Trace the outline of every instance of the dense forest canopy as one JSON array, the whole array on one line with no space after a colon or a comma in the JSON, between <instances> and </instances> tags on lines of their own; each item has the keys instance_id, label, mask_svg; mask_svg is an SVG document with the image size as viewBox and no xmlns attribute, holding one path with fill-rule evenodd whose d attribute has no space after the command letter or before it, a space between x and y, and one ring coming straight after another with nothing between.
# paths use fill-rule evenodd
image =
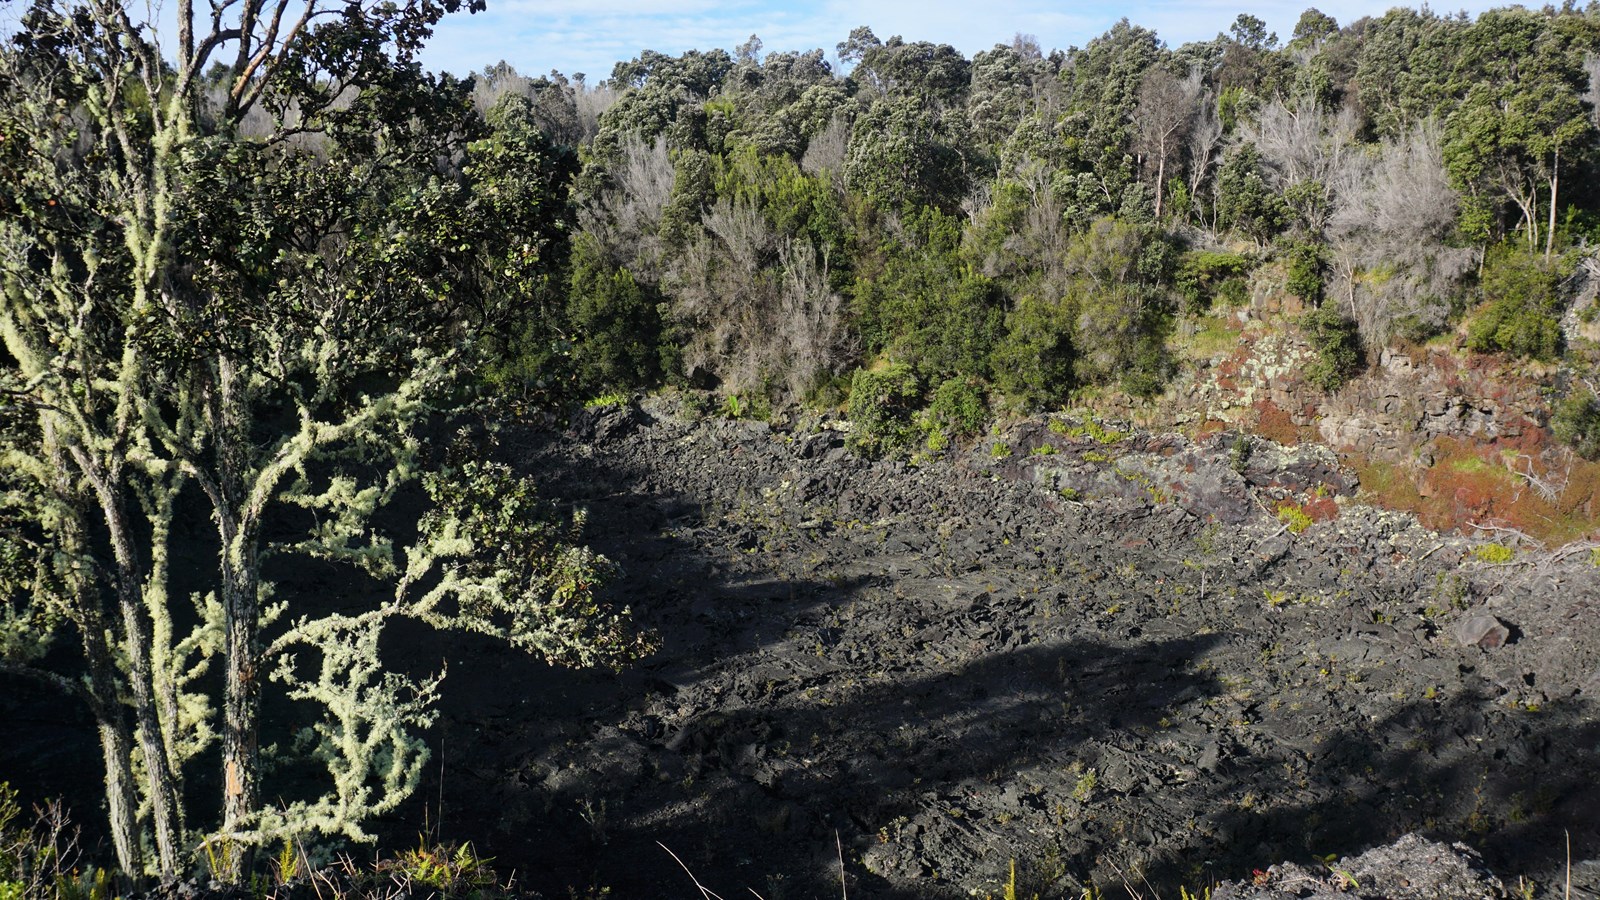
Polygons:
<instances>
[{"instance_id":1,"label":"dense forest canopy","mask_svg":"<svg viewBox=\"0 0 1600 900\"><path fill-rule=\"evenodd\" d=\"M1387 345L1419 344L1463 328L1468 348L1566 365L1559 429L1592 454L1594 352L1560 321L1594 234L1600 12L1568 7L1495 9L1473 18L1400 8L1343 25L1309 8L1285 41L1243 14L1213 40L1168 48L1155 32L1124 20L1083 47L1046 52L1028 35L967 58L950 47L855 29L837 46L838 72L822 50L767 52L756 36L734 52L642 53L593 86L559 76L525 79L503 65L486 69L474 88L481 109L507 94L529 97L550 140L577 148L584 163L571 196L579 214L560 322L549 324L552 352L569 353L581 396L683 381L758 405L843 400L857 371L870 381L882 363L908 366L918 407L943 390L1014 408L1047 407L1110 388L1139 398L1160 393L1176 370L1168 342L1174 330L1275 280L1307 308L1300 327L1320 353L1312 380L1332 391Z\"/></svg>"}]
</instances>

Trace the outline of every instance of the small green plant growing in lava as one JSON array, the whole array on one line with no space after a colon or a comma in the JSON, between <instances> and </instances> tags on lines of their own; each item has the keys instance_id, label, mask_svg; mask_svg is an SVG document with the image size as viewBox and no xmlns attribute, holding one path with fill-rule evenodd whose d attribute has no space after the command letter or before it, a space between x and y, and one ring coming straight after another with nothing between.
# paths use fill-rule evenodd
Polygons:
<instances>
[{"instance_id":1,"label":"small green plant growing in lava","mask_svg":"<svg viewBox=\"0 0 1600 900\"><path fill-rule=\"evenodd\" d=\"M1303 507L1290 501L1285 501L1277 507L1277 519L1287 527L1289 531L1295 534L1303 533L1313 524L1313 520Z\"/></svg>"},{"instance_id":2,"label":"small green plant growing in lava","mask_svg":"<svg viewBox=\"0 0 1600 900\"><path fill-rule=\"evenodd\" d=\"M1092 795L1098 780L1097 771L1093 768L1088 768L1079 775L1075 783L1073 791L1073 798L1081 802L1086 802Z\"/></svg>"}]
</instances>

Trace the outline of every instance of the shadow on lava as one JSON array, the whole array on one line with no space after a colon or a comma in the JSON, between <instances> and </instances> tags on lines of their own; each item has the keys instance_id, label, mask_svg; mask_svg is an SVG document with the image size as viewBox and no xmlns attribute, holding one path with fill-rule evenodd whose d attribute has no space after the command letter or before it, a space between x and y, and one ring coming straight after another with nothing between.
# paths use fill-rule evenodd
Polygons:
<instances>
[{"instance_id":1,"label":"shadow on lava","mask_svg":"<svg viewBox=\"0 0 1600 900\"><path fill-rule=\"evenodd\" d=\"M757 706L735 692L719 697L685 674L742 656L736 667L759 666L774 649L749 630L731 630L723 644L676 637L667 625L662 642L698 648L688 660L659 657L620 675L540 669L501 659L450 687L473 694L498 688L498 711L450 695L446 699L444 817L447 829L518 869L524 883L552 897L593 885L609 885L618 897L687 895L693 885L657 842L672 848L707 885L729 897L753 887L770 897L777 878L792 897L829 896L836 888L835 834L848 850L852 880L863 875L857 858L882 826L946 798L956 803L1032 767L1059 770L1082 742L1112 730L1148 728L1178 700L1217 693L1212 677L1191 671L1188 663L1217 642L1211 635L1114 647L1095 641L1043 643L987 654L939 673L861 681L837 695L805 675L771 688L773 696ZM791 617L805 613L811 584L794 601L767 597ZM737 603L753 594L704 585L703 592ZM695 711L680 721L660 714L680 701ZM894 896L888 885L872 878L873 896ZM1085 871L1093 860L1077 859L1073 867Z\"/></svg>"},{"instance_id":2,"label":"shadow on lava","mask_svg":"<svg viewBox=\"0 0 1600 900\"><path fill-rule=\"evenodd\" d=\"M1184 799L1201 811L1193 843L1149 869L1146 877L1165 895L1196 884L1196 861L1203 860L1225 878L1247 877L1250 870L1288 859L1314 868L1328 856L1351 856L1414 831L1445 842L1461 841L1482 852L1491 870L1511 881L1524 874L1546 882L1568 862L1565 834L1571 834L1572 860L1600 855L1600 763L1593 751L1600 742L1600 724L1585 703L1569 702L1533 712L1511 709L1479 690L1468 690L1446 701L1409 701L1362 730L1330 733L1309 756L1302 778L1286 778L1283 753L1252 754L1229 762L1200 795ZM1232 800L1247 788L1259 800L1246 810Z\"/></svg>"}]
</instances>

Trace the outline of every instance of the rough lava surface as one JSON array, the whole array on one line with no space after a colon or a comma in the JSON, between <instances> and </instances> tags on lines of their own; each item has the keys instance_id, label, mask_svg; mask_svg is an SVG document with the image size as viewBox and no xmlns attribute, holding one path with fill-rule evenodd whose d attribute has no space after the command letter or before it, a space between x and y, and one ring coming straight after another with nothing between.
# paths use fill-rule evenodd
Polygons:
<instances>
[{"instance_id":1,"label":"rough lava surface","mask_svg":"<svg viewBox=\"0 0 1600 900\"><path fill-rule=\"evenodd\" d=\"M569 425L508 438L501 450L539 475L548 494L589 509L592 540L626 571L614 594L660 637L660 651L621 675L543 670L488 647L451 666L443 729L443 819L518 870L522 883L551 897L608 885L617 897L691 896L698 891L677 860L721 896L824 897L850 897L998 897L1015 860L1019 896L1078 897L1086 887L1151 898L1237 881L1235 897L1314 896L1314 882L1340 890L1337 862L1415 832L1477 850L1428 853L1461 863L1462 893L1380 880L1381 851L1344 866L1354 896L1499 896L1500 881L1470 881L1483 859L1508 884L1560 897L1572 838L1574 898L1599 894L1600 794L1600 570L1589 552L1522 552L1503 565L1480 561L1468 542L1353 503L1354 481L1327 452L1223 435L1199 444L1061 417L1023 421L942 459L917 464L859 459L844 448L843 423L815 419L781 430L762 423L698 418L668 399L586 412ZM1382 852L1417 852L1412 837Z\"/></svg>"},{"instance_id":2,"label":"rough lava surface","mask_svg":"<svg viewBox=\"0 0 1600 900\"><path fill-rule=\"evenodd\" d=\"M570 423L504 433L497 452L538 478L545 495L589 510L589 539L626 573L608 590L657 636L659 651L622 673L552 669L486 640L396 629L385 653L424 672L449 664L429 779L411 803L384 823L383 847L414 846L421 825L445 840L468 841L527 892L549 897L663 898L701 895L670 849L705 887L726 898L998 898L1015 862L1018 896L1176 898L1216 884L1215 897L1431 897L1566 896L1570 838L1571 897L1600 899L1600 571L1589 551L1520 552L1505 564L1484 563L1466 541L1354 503L1355 482L1328 452L1221 434L1198 443L1061 416L1025 421L922 464L862 460L845 449L845 422L815 418L786 428L695 416L671 398L584 412ZM14 695L0 697L0 713L20 729L0 760L15 782L28 766L96 765L84 717ZM284 591L336 593L309 567L281 576Z\"/></svg>"}]
</instances>

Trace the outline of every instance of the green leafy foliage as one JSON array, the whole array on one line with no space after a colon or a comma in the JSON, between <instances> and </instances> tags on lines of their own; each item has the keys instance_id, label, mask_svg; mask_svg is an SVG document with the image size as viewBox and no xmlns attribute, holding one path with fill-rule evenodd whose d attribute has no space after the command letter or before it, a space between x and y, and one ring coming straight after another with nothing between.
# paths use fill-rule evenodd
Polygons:
<instances>
[{"instance_id":1,"label":"green leafy foliage","mask_svg":"<svg viewBox=\"0 0 1600 900\"><path fill-rule=\"evenodd\" d=\"M1403 10L1344 28L1316 10L1306 11L1286 47L1255 16L1243 15L1215 39L1168 50L1150 30L1122 21L1070 54L1048 54L1025 40L965 58L946 46L852 32L839 51L854 68L840 79L813 53L766 54L755 41L726 65L709 54L645 55L623 67L622 96L595 147L617 146L631 122L642 135L670 134L677 176L667 214L668 250L688 250L719 204L755 209L773 235L808 245L845 312L824 356L836 361L770 396L778 404L840 383L861 356L887 355L907 363L927 385L970 374L1026 407L1058 403L1076 391L1110 386L1141 397L1160 392L1175 368L1166 345L1178 297L1185 314L1246 301L1252 261L1239 242L1278 248L1290 292L1313 307L1333 293L1367 342L1420 341L1449 329L1462 310L1472 244L1523 234L1532 253L1557 208L1569 237L1591 203L1586 178L1598 160L1586 150L1584 54L1596 47L1595 27L1575 10L1493 11L1476 21ZM769 347L732 367L720 364L804 313L761 314L742 329L731 310L767 307L755 299L786 274L766 243L753 264L712 254L713 277L684 279L615 257L639 287L681 313L687 294L728 297L727 310L701 318L670 317L654 359L744 395L784 381ZM1505 308L1479 326L1478 344L1548 355L1548 323ZM1312 329L1326 353L1316 380L1335 385L1357 366L1331 318ZM1153 228L1158 197L1170 234ZM1176 257L1177 234L1197 248Z\"/></svg>"},{"instance_id":2,"label":"green leafy foliage","mask_svg":"<svg viewBox=\"0 0 1600 900\"><path fill-rule=\"evenodd\" d=\"M1217 176L1217 198L1216 209L1219 225L1237 230L1264 245L1287 228L1291 212L1285 200L1271 188L1262 174L1259 151L1251 144L1245 143L1232 150L1224 160Z\"/></svg>"},{"instance_id":3,"label":"green leafy foliage","mask_svg":"<svg viewBox=\"0 0 1600 900\"><path fill-rule=\"evenodd\" d=\"M714 185L716 196L734 201L749 202L758 207L777 233L787 237L805 239L822 254L842 260L846 257L848 238L845 211L831 176L827 174L808 175L788 156L761 154L748 145L717 159Z\"/></svg>"},{"instance_id":4,"label":"green leafy foliage","mask_svg":"<svg viewBox=\"0 0 1600 900\"><path fill-rule=\"evenodd\" d=\"M533 479L515 474L506 465L463 458L454 466L423 480L434 506L420 521L422 542L408 560L407 573L413 579L423 574L425 563L439 570L439 584L430 588L413 613L437 625L493 635L561 664L619 666L649 647L647 641L627 628L627 610L612 610L602 603L599 588L614 575L613 563L581 544L585 515L580 511L569 516L539 497ZM453 598L453 606L441 605L447 593Z\"/></svg>"},{"instance_id":5,"label":"green leafy foliage","mask_svg":"<svg viewBox=\"0 0 1600 900\"><path fill-rule=\"evenodd\" d=\"M904 223L904 234L883 248L885 258L881 272L858 278L853 299L857 325L869 350L884 352L909 364L922 379L942 379L963 375L987 375L988 356L995 343L1003 321L1003 299L998 284L967 266L960 255L961 235L960 220L925 206Z\"/></svg>"},{"instance_id":6,"label":"green leafy foliage","mask_svg":"<svg viewBox=\"0 0 1600 900\"><path fill-rule=\"evenodd\" d=\"M996 384L1004 393L1032 406L1044 406L1063 401L1074 385L1074 310L1071 304L1061 301L1046 301L1034 295L1024 295L1008 315L1006 335L994 351L992 366Z\"/></svg>"},{"instance_id":7,"label":"green leafy foliage","mask_svg":"<svg viewBox=\"0 0 1600 900\"><path fill-rule=\"evenodd\" d=\"M140 26L37 0L0 56L0 222L5 408L0 411L0 652L11 666L54 664L53 638L78 637L87 671L47 672L102 712L112 839L126 866L176 873L191 835L222 825L218 873L231 878L266 834L363 835L360 818L386 810L415 785L433 694L429 678L400 678L376 662L383 621L400 614L489 633L558 661L616 665L645 649L603 599L604 561L583 551L578 527L506 467L456 459L424 483L435 504L410 548L389 535L395 499L423 475L427 427L486 393L513 410L683 381L714 388L727 414L763 416L787 402L849 403L858 451L897 454L925 432L930 449L981 429L991 389L1019 407L1048 407L1104 389L1149 398L1172 378L1175 316L1243 302L1256 257L1275 247L1317 358L1305 375L1331 391L1360 369L1366 340L1425 339L1457 325L1471 256L1487 246L1480 306L1465 327L1473 349L1577 365L1559 330L1565 288L1555 251L1594 219L1596 171L1588 57L1600 43L1593 14L1572 8L1490 10L1475 20L1404 9L1346 27L1308 10L1286 48L1249 13L1213 39L1170 50L1153 31L1122 21L1070 53L1048 53L1025 37L967 59L950 46L854 32L838 47L850 73L835 74L822 51L641 53L596 88L563 76L525 80L502 64L469 83L421 71L415 53L439 17L476 0L350 5L250 64L227 20L195 56L163 61ZM221 748L254 747L262 677L306 713L301 749L328 768L332 792L264 811L257 762ZM259 560L272 551L346 563L397 592L380 610L306 621L294 596L272 605ZM209 512L218 570L200 575L193 603L167 584L177 511ZM1579 454L1600 456L1600 404L1575 377L1551 425ZM184 773L221 762L230 775L221 824L208 821ZM148 620L126 621L107 597L135 597ZM346 751L360 733L377 751ZM851 373L863 359L894 362Z\"/></svg>"},{"instance_id":8,"label":"green leafy foliage","mask_svg":"<svg viewBox=\"0 0 1600 900\"><path fill-rule=\"evenodd\" d=\"M1505 564L1514 560L1516 553L1515 549L1503 544L1491 542L1477 545L1472 548L1472 556L1479 561L1490 564Z\"/></svg>"},{"instance_id":9,"label":"green leafy foliage","mask_svg":"<svg viewBox=\"0 0 1600 900\"><path fill-rule=\"evenodd\" d=\"M1007 317L1007 332L994 351L992 367L996 384L1006 393L1032 406L1061 402L1077 386L1115 383L1136 397L1158 393L1174 369L1165 341L1172 326L1172 311L1167 285L1176 257L1169 241L1151 226L1105 217L1069 241L1062 263L1065 296L1055 300L1025 294Z\"/></svg>"},{"instance_id":10,"label":"green leafy foliage","mask_svg":"<svg viewBox=\"0 0 1600 900\"><path fill-rule=\"evenodd\" d=\"M1312 241L1295 241L1286 250L1288 265L1286 288L1294 295L1309 303L1321 303L1324 287L1324 274L1326 265L1323 246Z\"/></svg>"},{"instance_id":11,"label":"green leafy foliage","mask_svg":"<svg viewBox=\"0 0 1600 900\"><path fill-rule=\"evenodd\" d=\"M676 370L676 347L666 336L666 327L660 312L663 301L649 283L641 283L627 268L611 265L589 239L577 241L571 258L566 315L572 327L572 360L579 380L586 391L648 387L660 383L665 373ZM560 377L560 371L529 361L527 377Z\"/></svg>"},{"instance_id":12,"label":"green leafy foliage","mask_svg":"<svg viewBox=\"0 0 1600 900\"><path fill-rule=\"evenodd\" d=\"M899 362L892 362L879 369L857 371L852 380L848 404L851 428L847 443L852 449L867 456L883 456L909 446L916 434L912 416L919 405L920 389L918 379L909 365Z\"/></svg>"},{"instance_id":13,"label":"green leafy foliage","mask_svg":"<svg viewBox=\"0 0 1600 900\"><path fill-rule=\"evenodd\" d=\"M1316 359L1307 366L1304 373L1308 381L1325 391L1334 391L1362 369L1364 354L1358 329L1353 322L1341 314L1335 306L1328 304L1312 309L1301 318L1300 324L1317 355Z\"/></svg>"},{"instance_id":14,"label":"green leafy foliage","mask_svg":"<svg viewBox=\"0 0 1600 900\"><path fill-rule=\"evenodd\" d=\"M934 427L950 435L969 437L980 432L988 417L988 410L982 381L970 376L959 376L942 382L934 391L927 412L928 421Z\"/></svg>"},{"instance_id":15,"label":"green leafy foliage","mask_svg":"<svg viewBox=\"0 0 1600 900\"><path fill-rule=\"evenodd\" d=\"M1291 501L1284 501L1278 505L1276 513L1277 518L1291 533L1300 534L1307 530L1313 523L1312 519L1302 506Z\"/></svg>"},{"instance_id":16,"label":"green leafy foliage","mask_svg":"<svg viewBox=\"0 0 1600 900\"><path fill-rule=\"evenodd\" d=\"M163 60L142 21L41 0L0 57L0 180L17 187L0 202L0 382L15 404L0 423L3 558L16 563L37 548L48 565L8 565L6 580L48 589L0 606L4 660L86 701L102 743L109 835L123 869L175 877L201 842L214 853L221 879L244 880L256 846L288 836L363 838L362 820L393 809L416 785L427 750L415 733L432 721L433 679L387 670L378 651L383 623L398 615L460 620L561 661L613 661L618 617L597 607L588 588L600 564L558 540L492 528L471 508L532 510L520 486L501 478L450 494L452 535L432 528L401 564L385 525L394 499L421 475L427 426L471 406L485 381L505 392L572 384L566 336L567 187L577 160L545 137L548 120L528 96L509 92L483 117L472 106L472 84L426 73L413 61L423 38L461 1L344 6L313 28L276 29L271 52L243 51L265 8L254 0L198 16L186 5L176 12L197 38L192 53ZM306 556L354 567L356 576L395 586L393 602L318 618L293 591L276 598L262 566L270 555ZM299 702L279 770L325 766L328 777L265 807L261 703L268 692ZM213 567L175 563L171 535L180 510L214 526L185 537ZM72 629L82 652L64 658L38 652L57 625ZM210 797L182 787L189 772L221 772ZM485 599L489 590L521 604L514 612ZM594 611L594 628L573 621Z\"/></svg>"},{"instance_id":17,"label":"green leafy foliage","mask_svg":"<svg viewBox=\"0 0 1600 900\"><path fill-rule=\"evenodd\" d=\"M25 883L23 877L28 861L19 850L13 828L20 812L16 799L16 791L6 782L0 782L0 900L23 900Z\"/></svg>"},{"instance_id":18,"label":"green leafy foliage","mask_svg":"<svg viewBox=\"0 0 1600 900\"><path fill-rule=\"evenodd\" d=\"M15 790L6 782L0 781L0 900L109 900L112 894L110 881L105 870L88 867L77 826L68 816L61 801L55 800L33 808L32 815L25 819Z\"/></svg>"},{"instance_id":19,"label":"green leafy foliage","mask_svg":"<svg viewBox=\"0 0 1600 900\"><path fill-rule=\"evenodd\" d=\"M375 874L386 877L403 889L416 890L420 887L441 900L485 900L507 894L491 864L493 860L480 857L470 842L457 845L430 843L420 840L417 845L378 865Z\"/></svg>"},{"instance_id":20,"label":"green leafy foliage","mask_svg":"<svg viewBox=\"0 0 1600 900\"><path fill-rule=\"evenodd\" d=\"M1172 373L1172 364L1165 342L1172 323L1172 308L1166 287L1176 258L1170 243L1156 228L1116 219L1100 219L1070 243L1065 265L1073 275L1073 342L1077 350L1074 360L1074 379L1082 384L1116 383L1133 395L1148 396L1158 392Z\"/></svg>"},{"instance_id":21,"label":"green leafy foliage","mask_svg":"<svg viewBox=\"0 0 1600 900\"><path fill-rule=\"evenodd\" d=\"M1485 303L1474 315L1468 326L1468 347L1481 352L1499 352L1519 357L1546 360L1555 358L1561 352L1563 339L1559 321L1561 306L1558 290L1560 278L1554 268L1526 253L1502 247L1486 260L1481 285Z\"/></svg>"},{"instance_id":22,"label":"green leafy foliage","mask_svg":"<svg viewBox=\"0 0 1600 900\"><path fill-rule=\"evenodd\" d=\"M924 206L952 209L967 184L957 136L950 133L950 124L936 115L935 109L912 97L890 97L879 100L862 113L853 124L844 170L846 185L870 202L887 210L911 213Z\"/></svg>"},{"instance_id":23,"label":"green leafy foliage","mask_svg":"<svg viewBox=\"0 0 1600 900\"><path fill-rule=\"evenodd\" d=\"M616 87L629 89L601 116L595 145L603 155L615 150L623 135L638 134L649 140L664 134L673 146L681 148L707 149L707 125L710 117L705 105L734 67L734 60L726 51L719 49L706 52L690 50L678 58L647 49L636 59L614 65L610 80Z\"/></svg>"},{"instance_id":24,"label":"green leafy foliage","mask_svg":"<svg viewBox=\"0 0 1600 900\"><path fill-rule=\"evenodd\" d=\"M1208 251L1192 251L1181 255L1174 285L1185 301L1186 310L1192 313L1202 312L1210 307L1215 299L1220 299L1227 305L1235 305L1242 298L1245 291L1245 277L1253 266L1247 257L1232 253Z\"/></svg>"},{"instance_id":25,"label":"green leafy foliage","mask_svg":"<svg viewBox=\"0 0 1600 900\"><path fill-rule=\"evenodd\" d=\"M1484 199L1465 210L1473 215L1467 230L1480 240L1508 237L1511 225L1522 232L1529 253L1543 248L1548 259L1555 237L1540 209L1546 202L1558 208L1563 157L1569 166L1594 131L1593 121L1583 110L1589 80L1583 69L1585 55L1595 47L1592 25L1554 22L1549 15L1519 8L1488 10L1469 28L1425 22L1427 36L1453 55L1452 65L1430 69L1418 82L1452 97L1443 107L1447 134L1444 159L1455 183L1466 193ZM1471 78L1451 78L1464 70L1473 73Z\"/></svg>"},{"instance_id":26,"label":"green leafy foliage","mask_svg":"<svg viewBox=\"0 0 1600 900\"><path fill-rule=\"evenodd\" d=\"M1600 397L1585 388L1578 387L1555 405L1551 420L1552 431L1557 439L1572 447L1577 454L1589 460L1600 460Z\"/></svg>"}]
</instances>

